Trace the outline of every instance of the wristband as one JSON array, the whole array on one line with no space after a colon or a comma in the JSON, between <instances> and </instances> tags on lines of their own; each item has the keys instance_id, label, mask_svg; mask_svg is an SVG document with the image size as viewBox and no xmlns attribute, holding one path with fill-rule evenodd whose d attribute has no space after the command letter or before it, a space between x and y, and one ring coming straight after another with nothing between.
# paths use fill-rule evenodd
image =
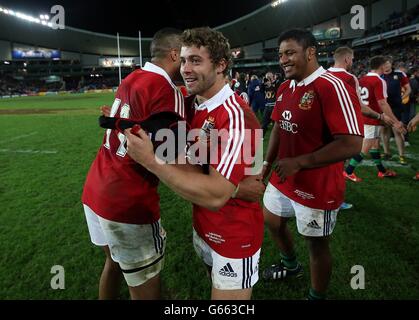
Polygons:
<instances>
[{"instance_id":1,"label":"wristband","mask_svg":"<svg viewBox=\"0 0 419 320\"><path fill-rule=\"evenodd\" d=\"M268 161L263 161L263 166L271 166L271 162L270 164Z\"/></svg>"},{"instance_id":2,"label":"wristband","mask_svg":"<svg viewBox=\"0 0 419 320\"><path fill-rule=\"evenodd\" d=\"M235 198L236 197L239 190L239 184L238 184L231 197L231 198Z\"/></svg>"}]
</instances>

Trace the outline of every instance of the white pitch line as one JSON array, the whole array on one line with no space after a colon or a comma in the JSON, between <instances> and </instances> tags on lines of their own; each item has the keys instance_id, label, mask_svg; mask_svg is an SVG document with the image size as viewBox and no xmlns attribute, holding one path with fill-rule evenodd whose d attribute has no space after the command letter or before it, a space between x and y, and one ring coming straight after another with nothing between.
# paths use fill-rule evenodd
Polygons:
<instances>
[{"instance_id":1,"label":"white pitch line","mask_svg":"<svg viewBox=\"0 0 419 320\"><path fill-rule=\"evenodd\" d=\"M58 151L48 150L16 150L4 149L0 149L0 152L7 153L15 153L32 154L54 154L58 153Z\"/></svg>"},{"instance_id":2,"label":"white pitch line","mask_svg":"<svg viewBox=\"0 0 419 320\"><path fill-rule=\"evenodd\" d=\"M16 140L24 138L38 134L38 132L34 132L27 134L14 137L10 139L6 140L4 140L0 141L0 144L4 143L8 143Z\"/></svg>"}]
</instances>

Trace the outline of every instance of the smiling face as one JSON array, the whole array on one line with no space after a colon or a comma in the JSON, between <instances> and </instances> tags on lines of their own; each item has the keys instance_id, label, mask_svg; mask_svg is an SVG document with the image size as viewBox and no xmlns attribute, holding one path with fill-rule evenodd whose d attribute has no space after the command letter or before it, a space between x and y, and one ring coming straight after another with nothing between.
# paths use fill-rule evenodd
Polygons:
<instances>
[{"instance_id":1,"label":"smiling face","mask_svg":"<svg viewBox=\"0 0 419 320\"><path fill-rule=\"evenodd\" d=\"M311 48L304 49L296 40L291 39L285 40L280 43L279 52L279 62L284 71L286 79L294 79L298 81L303 80L306 76L308 68L309 58L308 60L309 55L315 53L315 49ZM314 50L312 53L310 50Z\"/></svg>"},{"instance_id":2,"label":"smiling face","mask_svg":"<svg viewBox=\"0 0 419 320\"><path fill-rule=\"evenodd\" d=\"M224 78L222 72L224 69L221 62L218 66L212 62L207 48L203 46L199 47L193 46L182 46L181 51L181 66L180 71L189 94L197 94L209 98L212 96L212 90L219 77L223 83Z\"/></svg>"}]
</instances>

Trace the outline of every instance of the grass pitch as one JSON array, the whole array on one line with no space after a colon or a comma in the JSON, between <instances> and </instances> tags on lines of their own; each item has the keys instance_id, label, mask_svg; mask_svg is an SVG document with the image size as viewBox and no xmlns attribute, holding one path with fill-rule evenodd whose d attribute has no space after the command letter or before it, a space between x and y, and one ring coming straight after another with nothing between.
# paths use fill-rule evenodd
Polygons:
<instances>
[{"instance_id":1,"label":"grass pitch","mask_svg":"<svg viewBox=\"0 0 419 320\"><path fill-rule=\"evenodd\" d=\"M86 174L102 141L103 131L97 124L100 105L113 103L113 93L0 99L0 299L97 299L98 283L104 259L102 251L91 244L80 200ZM355 205L353 209L340 212L331 244L334 267L329 293L329 299L419 299L419 183L411 179L419 166L419 133L411 135L411 147L407 148L408 166L399 167L393 160L385 164L399 172L398 178L381 180L376 177L376 169L368 162L357 170L357 174L365 179L359 184L348 183L346 199ZM200 261L195 255L192 245L190 205L165 187L160 186L163 224L168 234L166 262L163 274L163 293L165 299L210 299L210 282ZM303 279L269 283L260 280L253 290L253 299L305 299L309 286L308 256L304 241L296 232L295 223L290 224L296 243L296 251L305 268ZM262 250L261 269L277 261L280 256L266 233ZM51 289L51 269L56 264L65 268L65 290ZM365 271L365 290L351 289L351 267L361 265ZM129 298L125 285L121 292L121 299Z\"/></svg>"}]
</instances>

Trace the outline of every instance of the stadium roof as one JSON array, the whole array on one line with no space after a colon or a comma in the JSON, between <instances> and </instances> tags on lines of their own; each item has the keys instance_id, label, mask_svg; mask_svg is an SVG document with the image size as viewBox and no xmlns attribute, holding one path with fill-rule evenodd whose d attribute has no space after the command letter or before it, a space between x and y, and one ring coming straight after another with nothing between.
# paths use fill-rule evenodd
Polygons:
<instances>
[{"instance_id":1,"label":"stadium roof","mask_svg":"<svg viewBox=\"0 0 419 320\"><path fill-rule=\"evenodd\" d=\"M37 16L48 12L53 5L60 4L65 10L66 24L79 29L114 35L118 32L123 35L136 37L140 29L144 37L152 37L155 32L160 29L163 25L183 29L205 25L213 27L229 22L253 11L271 2L271 0L213 0L205 4L201 1L191 0L165 0L105 2L101 0L31 0L0 0L0 6L9 7L14 10L32 14Z\"/></svg>"},{"instance_id":2,"label":"stadium roof","mask_svg":"<svg viewBox=\"0 0 419 320\"><path fill-rule=\"evenodd\" d=\"M285 29L292 27L305 27L328 20L350 11L351 6L357 4L365 5L374 1L370 0L347 0L343 1L325 0L288 0L274 8L268 4L246 15L215 28L221 31L229 38L232 47L241 46L276 37ZM61 49L67 51L106 55L117 55L116 36L87 31L66 26L66 30L55 30L9 16L0 14L0 40L7 40L12 42L44 47ZM121 54L127 56L138 55L139 47L138 38L132 37L121 37ZM142 50L144 56L148 56L150 38L143 38ZM166 26L163 21L155 21L159 28ZM95 15L100 16L99 9Z\"/></svg>"}]
</instances>

